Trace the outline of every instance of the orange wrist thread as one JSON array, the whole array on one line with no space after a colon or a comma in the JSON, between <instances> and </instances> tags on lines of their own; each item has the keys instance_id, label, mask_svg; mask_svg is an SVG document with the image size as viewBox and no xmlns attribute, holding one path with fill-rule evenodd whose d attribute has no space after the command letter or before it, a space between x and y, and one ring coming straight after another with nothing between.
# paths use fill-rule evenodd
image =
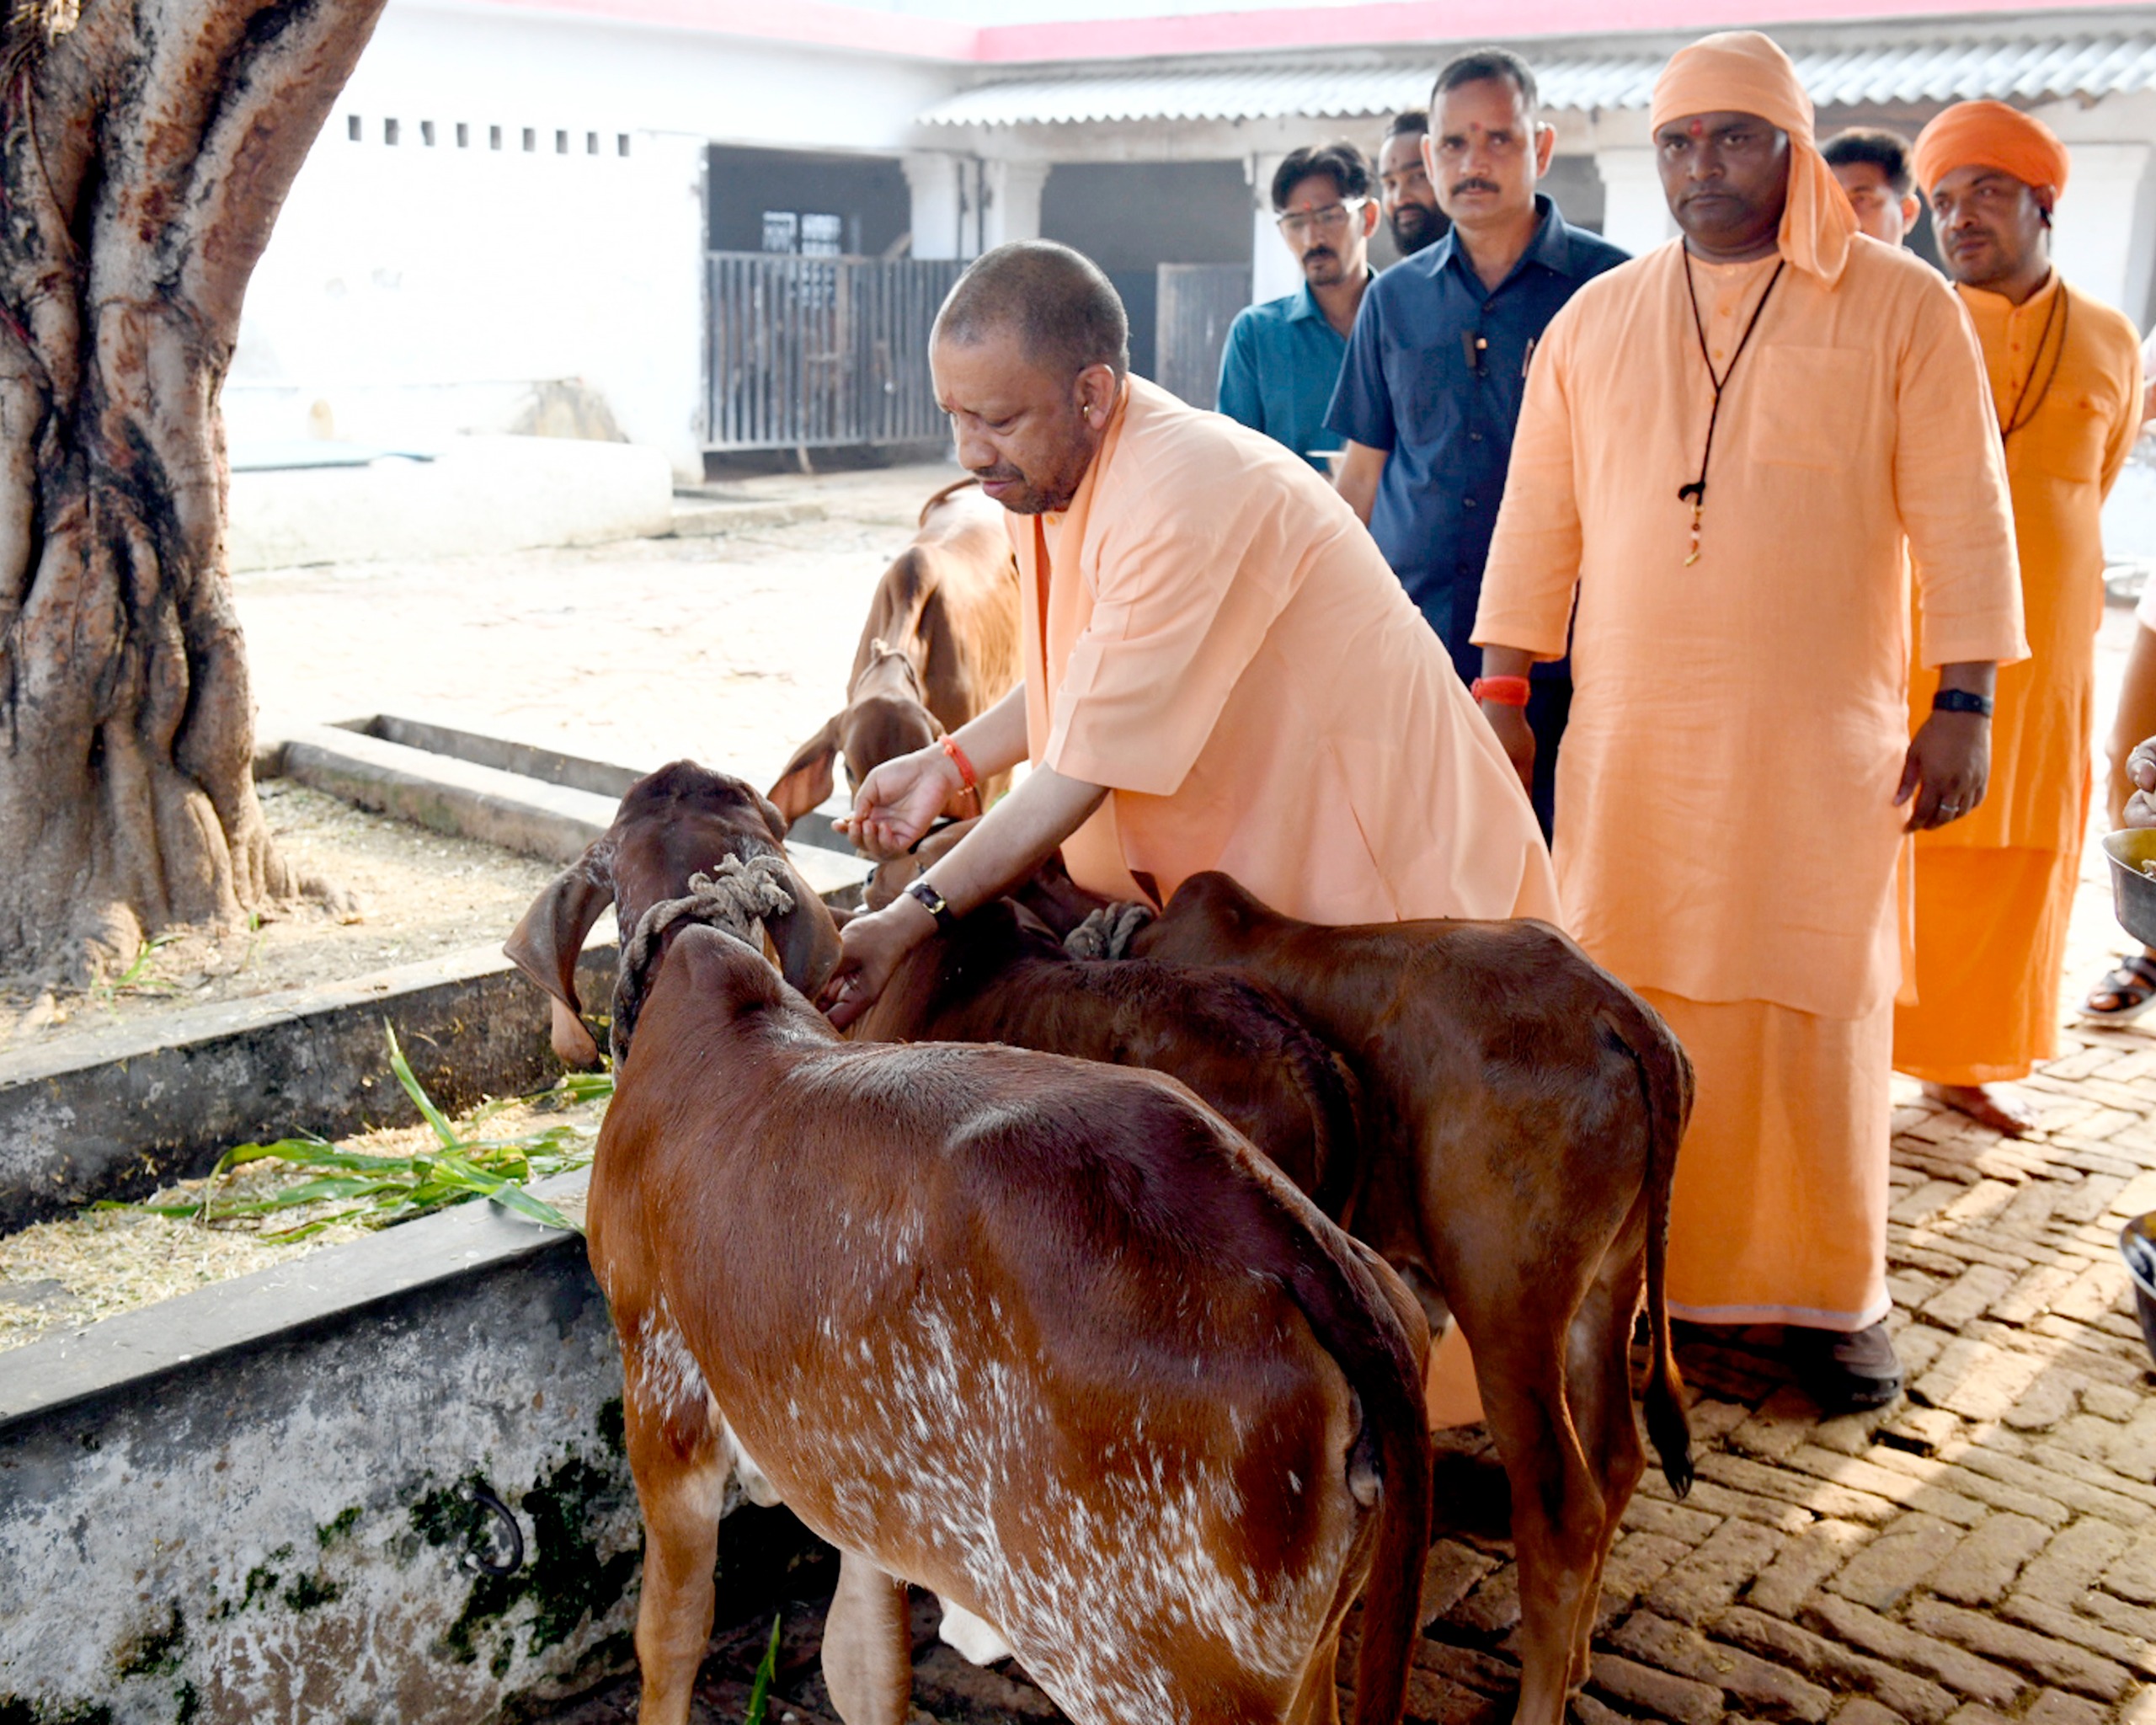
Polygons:
<instances>
[{"instance_id":1,"label":"orange wrist thread","mask_svg":"<svg viewBox=\"0 0 2156 1725\"><path fill-rule=\"evenodd\" d=\"M1476 679L1470 686L1470 696L1476 701L1506 706L1524 708L1529 703L1531 690L1529 680L1524 676L1492 676Z\"/></svg>"},{"instance_id":2,"label":"orange wrist thread","mask_svg":"<svg viewBox=\"0 0 2156 1725\"><path fill-rule=\"evenodd\" d=\"M941 739L941 748L957 766L961 777L963 788L969 792L977 788L977 775L972 764L964 752L952 736L947 734Z\"/></svg>"}]
</instances>

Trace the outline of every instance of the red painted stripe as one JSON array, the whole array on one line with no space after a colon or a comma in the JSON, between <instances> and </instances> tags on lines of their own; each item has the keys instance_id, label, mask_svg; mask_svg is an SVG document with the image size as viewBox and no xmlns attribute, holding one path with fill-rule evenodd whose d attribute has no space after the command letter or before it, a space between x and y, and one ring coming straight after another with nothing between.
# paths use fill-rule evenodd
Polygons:
<instances>
[{"instance_id":1,"label":"red painted stripe","mask_svg":"<svg viewBox=\"0 0 2156 1725\"><path fill-rule=\"evenodd\" d=\"M1486 17L1479 31L1454 0L1390 0L1389 3L998 26L983 29L973 58L984 62L1063 61L1425 42L1459 42L1484 35L1503 40L1644 31L1703 33L1720 28L1774 28L1762 22L1758 0L1519 0L1513 9ZM1784 24L1848 21L1887 25L1896 18L2060 12L2147 14L2147 6L2114 0L2090 6L2074 0L1892 0L1893 17L1881 17L1876 0L1771 0L1774 21Z\"/></svg>"},{"instance_id":2,"label":"red painted stripe","mask_svg":"<svg viewBox=\"0 0 2156 1725\"><path fill-rule=\"evenodd\" d=\"M643 26L949 62L968 62L978 58L979 31L974 26L933 19L863 10L823 0L468 0L471 4L512 11L536 12Z\"/></svg>"},{"instance_id":3,"label":"red painted stripe","mask_svg":"<svg viewBox=\"0 0 2156 1725\"><path fill-rule=\"evenodd\" d=\"M1467 28L1455 0L1377 0L1377 3L991 26L979 29L946 20L862 9L822 0L467 0L475 5L951 63L1006 64L1096 61L1465 40L1478 33ZM1892 17L1880 16L1877 0L1774 0L1774 23L1759 24L1758 0L1516 0L1517 6L1482 34L1508 40L1655 31L1701 33L1715 29L1854 21L1877 27L1903 19L2004 13L2148 14L2143 0L1895 0Z\"/></svg>"}]
</instances>

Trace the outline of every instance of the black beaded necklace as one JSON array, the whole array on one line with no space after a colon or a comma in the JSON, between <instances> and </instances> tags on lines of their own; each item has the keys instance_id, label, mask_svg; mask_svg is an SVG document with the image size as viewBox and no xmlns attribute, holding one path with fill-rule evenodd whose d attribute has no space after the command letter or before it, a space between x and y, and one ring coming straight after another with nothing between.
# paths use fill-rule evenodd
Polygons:
<instances>
[{"instance_id":1,"label":"black beaded necklace","mask_svg":"<svg viewBox=\"0 0 2156 1725\"><path fill-rule=\"evenodd\" d=\"M2002 445L2016 432L2031 423L2049 394L2058 371L2066 344L2070 307L2063 282L2055 286L2031 360L2030 370L2016 393L2013 403L2000 426ZM2058 325L2058 343L2052 354L2051 366L2033 399L2027 399L2056 318Z\"/></svg>"},{"instance_id":2,"label":"black beaded necklace","mask_svg":"<svg viewBox=\"0 0 2156 1725\"><path fill-rule=\"evenodd\" d=\"M1686 285L1700 353L1712 386L1713 401L1697 479L1679 488L1678 499L1692 504L1689 552L1684 561L1687 567L1696 563L1700 555L1701 521L1712 448L1722 395L1757 328L1767 304L1786 268L1786 259L1779 261L1726 369L1717 376L1711 360L1697 298L1689 244L1684 250Z\"/></svg>"}]
</instances>

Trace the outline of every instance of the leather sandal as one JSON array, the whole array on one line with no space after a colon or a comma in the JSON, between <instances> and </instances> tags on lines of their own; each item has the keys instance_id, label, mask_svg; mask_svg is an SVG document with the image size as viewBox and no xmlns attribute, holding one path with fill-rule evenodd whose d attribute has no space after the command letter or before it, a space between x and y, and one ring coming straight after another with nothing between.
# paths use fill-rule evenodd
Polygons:
<instances>
[{"instance_id":1,"label":"leather sandal","mask_svg":"<svg viewBox=\"0 0 2156 1725\"><path fill-rule=\"evenodd\" d=\"M2085 998L2081 1009L2084 1017L2100 1023L2115 1023L2132 1021L2156 1004L2156 959L2143 953L2123 955L2116 967L2106 974ZM2117 1004L2107 1007L2096 1005L2099 997L2108 997Z\"/></svg>"}]
</instances>

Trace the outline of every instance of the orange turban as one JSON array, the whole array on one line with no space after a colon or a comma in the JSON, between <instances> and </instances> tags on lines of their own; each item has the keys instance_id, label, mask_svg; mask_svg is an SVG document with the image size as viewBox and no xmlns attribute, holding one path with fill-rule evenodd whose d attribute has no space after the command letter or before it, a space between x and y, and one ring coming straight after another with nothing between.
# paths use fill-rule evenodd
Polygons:
<instances>
[{"instance_id":1,"label":"orange turban","mask_svg":"<svg viewBox=\"0 0 2156 1725\"><path fill-rule=\"evenodd\" d=\"M1813 106L1785 53L1767 36L1751 30L1714 34L1674 54L1658 77L1652 94L1649 124L1655 131L1671 120L1713 111L1755 115L1785 133L1789 138L1790 175L1786 204L1778 238L1779 250L1792 268L1812 274L1830 287L1838 283L1858 228L1854 213L1816 146Z\"/></svg>"},{"instance_id":2,"label":"orange turban","mask_svg":"<svg viewBox=\"0 0 2156 1725\"><path fill-rule=\"evenodd\" d=\"M1913 147L1913 163L1918 189L1928 197L1941 179L1956 169L1975 167L1998 170L2033 188L2050 187L2055 194L2065 190L2070 165L2068 152L2057 136L2043 122L1996 100L1958 102L1937 115L1922 130Z\"/></svg>"}]
</instances>

